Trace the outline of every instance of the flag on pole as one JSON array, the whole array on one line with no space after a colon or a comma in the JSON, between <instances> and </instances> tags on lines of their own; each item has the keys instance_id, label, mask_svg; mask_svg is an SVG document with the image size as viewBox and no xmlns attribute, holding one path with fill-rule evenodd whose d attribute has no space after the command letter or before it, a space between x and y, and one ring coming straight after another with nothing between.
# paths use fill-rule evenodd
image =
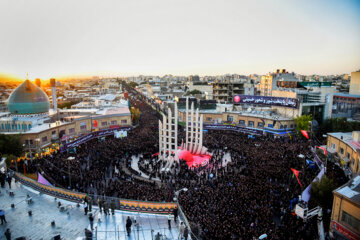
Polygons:
<instances>
[{"instance_id":1,"label":"flag on pole","mask_svg":"<svg viewBox=\"0 0 360 240\"><path fill-rule=\"evenodd\" d=\"M322 150L323 150L325 157L327 154L327 152L325 148L324 147L316 146L316 148L318 148Z\"/></svg>"},{"instance_id":2,"label":"flag on pole","mask_svg":"<svg viewBox=\"0 0 360 240\"><path fill-rule=\"evenodd\" d=\"M308 139L309 139L309 135L308 135L307 131L303 130L301 130L301 132L305 138L306 137Z\"/></svg>"},{"instance_id":3,"label":"flag on pole","mask_svg":"<svg viewBox=\"0 0 360 240\"><path fill-rule=\"evenodd\" d=\"M300 183L298 176L299 176L299 171L295 169L291 168L292 171L296 177L300 186L302 187L301 181Z\"/></svg>"},{"instance_id":4,"label":"flag on pole","mask_svg":"<svg viewBox=\"0 0 360 240\"><path fill-rule=\"evenodd\" d=\"M98 120L94 120L94 127L96 128L98 126L97 121Z\"/></svg>"}]
</instances>

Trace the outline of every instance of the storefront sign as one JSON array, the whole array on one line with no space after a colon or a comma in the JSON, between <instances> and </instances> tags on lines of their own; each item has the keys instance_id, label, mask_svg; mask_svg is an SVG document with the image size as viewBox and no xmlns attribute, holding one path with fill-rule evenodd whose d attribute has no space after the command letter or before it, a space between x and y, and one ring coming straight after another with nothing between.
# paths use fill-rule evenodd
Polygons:
<instances>
[{"instance_id":1,"label":"storefront sign","mask_svg":"<svg viewBox=\"0 0 360 240\"><path fill-rule=\"evenodd\" d=\"M331 226L331 228L337 232L338 233L344 236L348 239L352 240L356 240L360 239L360 236L347 229L347 228L335 221L332 221Z\"/></svg>"},{"instance_id":2,"label":"storefront sign","mask_svg":"<svg viewBox=\"0 0 360 240\"><path fill-rule=\"evenodd\" d=\"M237 95L235 96L234 97L234 103L237 104L253 104L258 105L275 106L279 106L293 108L298 108L298 99L294 98L271 97L265 96L244 95Z\"/></svg>"},{"instance_id":3,"label":"storefront sign","mask_svg":"<svg viewBox=\"0 0 360 240\"><path fill-rule=\"evenodd\" d=\"M263 130L256 129L244 127L231 125L213 124L203 124L203 129L210 130L230 130L240 132L257 135L263 135Z\"/></svg>"},{"instance_id":4,"label":"storefront sign","mask_svg":"<svg viewBox=\"0 0 360 240\"><path fill-rule=\"evenodd\" d=\"M131 130L131 127L117 127L119 128L114 128L93 132L87 135L81 137L72 142L65 144L61 149L61 151L65 151L70 148L73 148L90 140L94 138L97 138L114 134L114 132L120 130L127 131Z\"/></svg>"}]
</instances>

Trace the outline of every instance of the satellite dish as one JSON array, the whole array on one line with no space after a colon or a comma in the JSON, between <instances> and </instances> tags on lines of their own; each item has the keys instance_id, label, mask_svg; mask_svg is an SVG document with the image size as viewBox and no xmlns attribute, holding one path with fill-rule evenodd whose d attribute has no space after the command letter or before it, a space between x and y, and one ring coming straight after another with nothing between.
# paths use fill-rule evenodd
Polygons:
<instances>
[{"instance_id":1,"label":"satellite dish","mask_svg":"<svg viewBox=\"0 0 360 240\"><path fill-rule=\"evenodd\" d=\"M252 110L250 106L247 110L247 112L251 112Z\"/></svg>"}]
</instances>

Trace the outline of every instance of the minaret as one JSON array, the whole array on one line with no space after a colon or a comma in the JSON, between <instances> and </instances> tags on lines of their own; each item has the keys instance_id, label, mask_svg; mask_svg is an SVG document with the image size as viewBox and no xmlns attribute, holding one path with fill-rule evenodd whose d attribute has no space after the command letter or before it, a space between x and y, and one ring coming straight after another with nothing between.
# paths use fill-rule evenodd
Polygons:
<instances>
[{"instance_id":1,"label":"minaret","mask_svg":"<svg viewBox=\"0 0 360 240\"><path fill-rule=\"evenodd\" d=\"M51 78L50 80L52 95L53 106L54 112L57 112L57 104L56 89L56 82L54 78Z\"/></svg>"}]
</instances>

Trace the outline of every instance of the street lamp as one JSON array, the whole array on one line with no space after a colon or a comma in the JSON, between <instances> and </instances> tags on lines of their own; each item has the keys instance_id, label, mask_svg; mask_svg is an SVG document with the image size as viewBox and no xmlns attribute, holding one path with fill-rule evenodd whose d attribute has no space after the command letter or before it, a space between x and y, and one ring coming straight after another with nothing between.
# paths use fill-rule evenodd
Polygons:
<instances>
[{"instance_id":1,"label":"street lamp","mask_svg":"<svg viewBox=\"0 0 360 240\"><path fill-rule=\"evenodd\" d=\"M36 143L36 151L37 153L40 147L40 138L37 138L35 139ZM31 158L32 160L32 157Z\"/></svg>"},{"instance_id":2,"label":"street lamp","mask_svg":"<svg viewBox=\"0 0 360 240\"><path fill-rule=\"evenodd\" d=\"M68 162L68 167L69 181L69 189L71 189L71 181L70 166L70 162L76 158L71 156L67 158Z\"/></svg>"}]
</instances>

